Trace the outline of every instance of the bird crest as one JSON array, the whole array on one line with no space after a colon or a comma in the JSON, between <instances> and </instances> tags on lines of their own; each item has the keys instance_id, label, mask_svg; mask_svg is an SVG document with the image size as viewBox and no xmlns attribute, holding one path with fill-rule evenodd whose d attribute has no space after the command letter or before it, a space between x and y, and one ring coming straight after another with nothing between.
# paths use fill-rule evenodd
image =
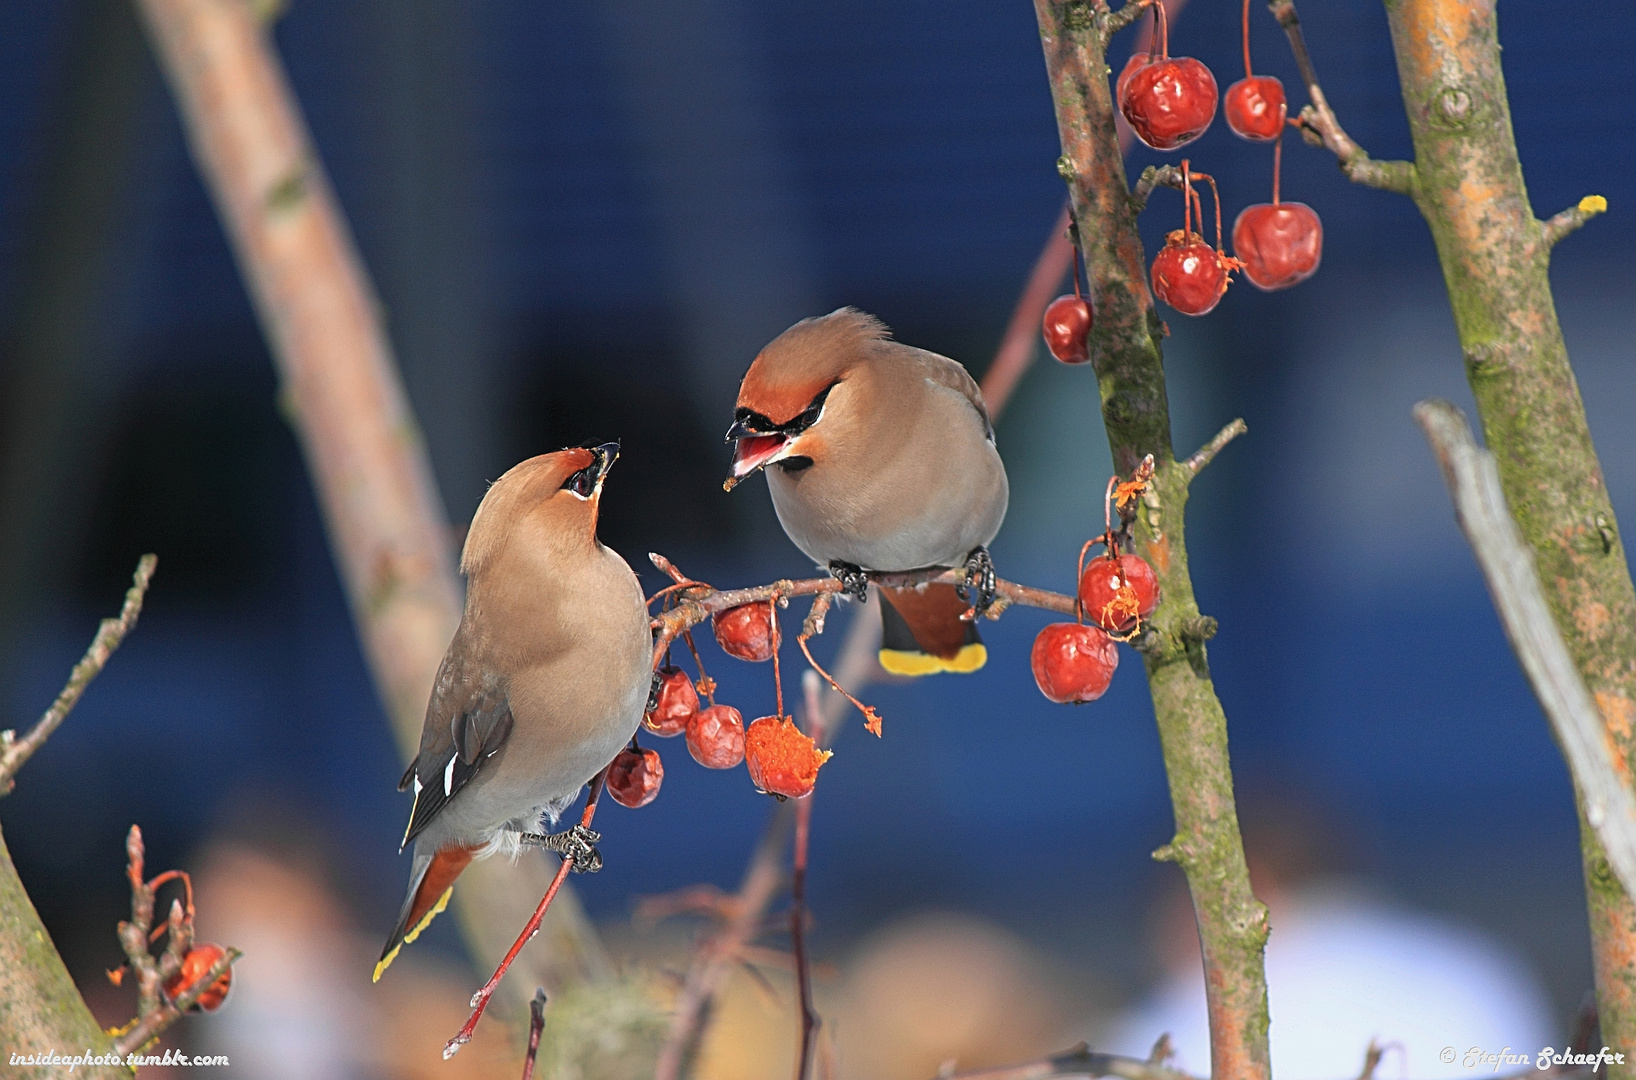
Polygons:
<instances>
[{"instance_id":1,"label":"bird crest","mask_svg":"<svg viewBox=\"0 0 1636 1080\"><path fill-rule=\"evenodd\" d=\"M878 318L848 306L829 314L799 321L766 346L757 356L743 379L737 401L739 416L750 414L772 427L787 424L809 408L816 398L854 367L870 358L876 343L889 340L891 332Z\"/></svg>"}]
</instances>

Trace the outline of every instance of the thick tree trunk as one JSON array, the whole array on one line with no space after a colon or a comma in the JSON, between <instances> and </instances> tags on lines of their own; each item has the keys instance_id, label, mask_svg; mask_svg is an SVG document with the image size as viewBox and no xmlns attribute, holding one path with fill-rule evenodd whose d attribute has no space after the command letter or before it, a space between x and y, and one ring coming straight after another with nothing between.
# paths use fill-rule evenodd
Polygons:
<instances>
[{"instance_id":1,"label":"thick tree trunk","mask_svg":"<svg viewBox=\"0 0 1636 1080\"><path fill-rule=\"evenodd\" d=\"M1551 243L1564 231L1537 220L1528 200L1513 134L1500 57L1495 8L1491 0L1387 0L1386 5L1415 152L1412 194L1434 236L1487 446L1497 459L1507 502L1536 560L1553 616L1627 766L1636 768L1636 593L1555 311L1548 275ZM1636 1046L1636 910L1615 879L1594 835L1582 822L1581 833L1603 1041L1614 1047Z\"/></svg>"}]
</instances>

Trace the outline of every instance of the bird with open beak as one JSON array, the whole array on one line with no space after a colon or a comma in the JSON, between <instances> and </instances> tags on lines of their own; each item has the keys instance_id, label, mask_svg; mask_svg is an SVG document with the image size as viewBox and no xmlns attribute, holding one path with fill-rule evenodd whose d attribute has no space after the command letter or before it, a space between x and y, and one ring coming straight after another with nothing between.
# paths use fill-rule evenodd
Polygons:
<instances>
[{"instance_id":1,"label":"bird with open beak","mask_svg":"<svg viewBox=\"0 0 1636 1080\"><path fill-rule=\"evenodd\" d=\"M850 307L797 323L760 351L743 379L728 440L735 444L728 490L757 471L764 471L779 520L797 547L844 582L849 593L864 600L868 572L895 572L964 566L976 595L968 602L965 588L949 585L883 589L881 664L890 672L907 675L974 671L987 660L974 619L993 600L994 574L987 547L1000 528L1008 504L1008 482L981 391L962 365L951 359L894 341L880 320Z\"/></svg>"},{"instance_id":2,"label":"bird with open beak","mask_svg":"<svg viewBox=\"0 0 1636 1080\"><path fill-rule=\"evenodd\" d=\"M412 941L447 903L455 879L473 859L531 844L557 850L584 871L600 868L594 833L578 828L548 837L531 831L556 818L633 737L646 705L651 683L651 631L642 589L627 562L596 539L601 488L620 448L614 443L541 455L514 466L490 487L473 518L461 559L468 586L463 616L435 678L418 753L398 786L415 792L404 844L415 844L408 892L373 977L377 980L405 942Z\"/></svg>"}]
</instances>

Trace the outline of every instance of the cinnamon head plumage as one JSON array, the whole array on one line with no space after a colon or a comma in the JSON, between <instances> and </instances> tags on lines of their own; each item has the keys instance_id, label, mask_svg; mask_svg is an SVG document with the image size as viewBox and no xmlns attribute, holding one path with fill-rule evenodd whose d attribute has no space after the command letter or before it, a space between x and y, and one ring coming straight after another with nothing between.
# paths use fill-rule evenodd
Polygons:
<instances>
[{"instance_id":1,"label":"cinnamon head plumage","mask_svg":"<svg viewBox=\"0 0 1636 1080\"><path fill-rule=\"evenodd\" d=\"M862 573L968 566L980 595L993 573L986 548L1000 528L1008 503L1008 483L981 392L966 370L954 360L895 341L880 320L850 307L798 322L764 348L751 365L741 386L729 439L735 446L728 488L764 470L779 520L796 546L862 594ZM882 664L900 674L975 670L987 659L973 622L959 618L972 606L984 606L988 596L962 600L953 586L884 590Z\"/></svg>"}]
</instances>

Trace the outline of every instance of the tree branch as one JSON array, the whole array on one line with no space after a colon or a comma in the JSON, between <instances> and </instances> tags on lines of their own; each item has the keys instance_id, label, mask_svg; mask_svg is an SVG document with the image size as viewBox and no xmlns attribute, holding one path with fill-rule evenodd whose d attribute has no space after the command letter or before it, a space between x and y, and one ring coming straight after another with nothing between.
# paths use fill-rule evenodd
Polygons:
<instances>
[{"instance_id":1,"label":"tree branch","mask_svg":"<svg viewBox=\"0 0 1636 1080\"><path fill-rule=\"evenodd\" d=\"M1562 239L1580 228L1592 218L1607 210L1607 200L1601 195L1587 195L1573 207L1564 210L1540 223L1542 239L1546 247L1552 247Z\"/></svg>"},{"instance_id":2,"label":"tree branch","mask_svg":"<svg viewBox=\"0 0 1636 1080\"><path fill-rule=\"evenodd\" d=\"M1080 0L1034 0L1062 149L1059 171L1068 184L1087 263L1096 318L1088 342L1101 397L1102 417L1116 471L1127 475L1150 453L1157 467L1135 524L1136 548L1156 570L1163 596L1141 645L1170 789L1177 834L1167 849L1187 875L1201 940L1211 1041L1211 1075L1226 1080L1266 1080L1269 1074L1267 998L1263 954L1268 927L1266 910L1251 890L1236 814L1224 712L1211 682L1185 546L1185 510L1192 470L1174 458L1161 350L1163 329L1147 287L1147 268L1118 140L1105 46L1099 35L1084 30Z\"/></svg>"},{"instance_id":3,"label":"tree branch","mask_svg":"<svg viewBox=\"0 0 1636 1080\"><path fill-rule=\"evenodd\" d=\"M1310 102L1294 120L1308 142L1325 147L1333 153L1344 174L1354 183L1413 196L1416 188L1416 171L1413 163L1404 161L1376 161L1347 135L1329 104L1319 83L1306 46L1293 0L1271 0L1269 7L1285 31L1306 88Z\"/></svg>"},{"instance_id":4,"label":"tree branch","mask_svg":"<svg viewBox=\"0 0 1636 1080\"><path fill-rule=\"evenodd\" d=\"M1207 443L1188 458L1181 464L1191 476L1195 476L1214 459L1221 449L1238 436L1247 432L1247 426L1241 417L1230 422Z\"/></svg>"},{"instance_id":5,"label":"tree branch","mask_svg":"<svg viewBox=\"0 0 1636 1080\"><path fill-rule=\"evenodd\" d=\"M19 739L11 729L0 732L0 797L12 790L17 772L61 724L76 705L89 684L100 672L138 619L147 588L156 567L157 557L147 553L139 560L119 616L103 620L83 657L73 668L66 684L56 699L26 735Z\"/></svg>"},{"instance_id":6,"label":"tree branch","mask_svg":"<svg viewBox=\"0 0 1636 1080\"><path fill-rule=\"evenodd\" d=\"M1456 516L1480 565L1505 632L1551 724L1575 780L1585 817L1601 841L1609 863L1628 894L1636 895L1636 801L1607 735L1605 721L1581 678L1552 619L1530 554L1507 508L1493 456L1478 447L1460 410L1448 402L1433 400L1416 404L1414 415L1432 445L1456 508Z\"/></svg>"},{"instance_id":7,"label":"tree branch","mask_svg":"<svg viewBox=\"0 0 1636 1080\"><path fill-rule=\"evenodd\" d=\"M937 1080L1043 1080L1050 1077L1113 1077L1122 1080L1195 1080L1187 1074L1152 1061L1091 1051L1086 1043L1082 1043L1065 1052L1022 1064L967 1072L951 1072L941 1075Z\"/></svg>"},{"instance_id":8,"label":"tree branch","mask_svg":"<svg viewBox=\"0 0 1636 1080\"><path fill-rule=\"evenodd\" d=\"M1100 26L1101 38L1104 49L1113 36L1142 16L1152 5L1155 0L1127 0L1119 10L1100 15Z\"/></svg>"}]
</instances>

